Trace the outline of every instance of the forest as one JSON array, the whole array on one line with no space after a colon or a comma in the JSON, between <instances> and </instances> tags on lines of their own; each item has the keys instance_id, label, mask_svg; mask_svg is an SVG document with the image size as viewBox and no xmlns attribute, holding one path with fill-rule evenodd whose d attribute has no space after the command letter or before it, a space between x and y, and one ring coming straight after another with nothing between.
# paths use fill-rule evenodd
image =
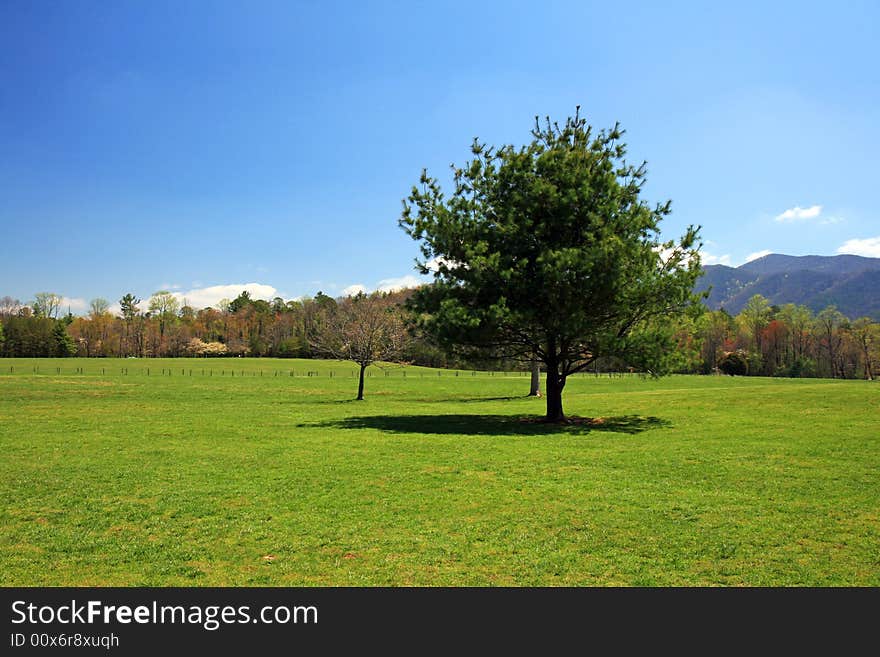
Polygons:
<instances>
[{"instance_id":1,"label":"forest","mask_svg":"<svg viewBox=\"0 0 880 657\"><path fill-rule=\"evenodd\" d=\"M254 299L245 291L235 299L221 301L216 308L193 309L169 291L159 291L144 301L128 293L119 300L119 312L111 312L108 300L92 299L89 312L81 317L62 312L59 295L41 292L28 304L7 296L0 299L0 357L264 357L317 358L333 357L324 347L325 318L348 300L319 293L313 298L286 301ZM671 355L671 372L686 373L861 379L875 379L880 368L880 324L868 318L848 318L831 306L816 314L805 306L790 304L775 307L760 295L754 295L738 315L706 309L673 320L675 352ZM528 369L529 364L494 358L472 359L443 350L407 320L406 301L412 289L385 294L388 312L398 313L403 327L395 360L405 363L435 367L458 367L513 370ZM615 359L601 359L593 366L595 371L638 371Z\"/></svg>"}]
</instances>

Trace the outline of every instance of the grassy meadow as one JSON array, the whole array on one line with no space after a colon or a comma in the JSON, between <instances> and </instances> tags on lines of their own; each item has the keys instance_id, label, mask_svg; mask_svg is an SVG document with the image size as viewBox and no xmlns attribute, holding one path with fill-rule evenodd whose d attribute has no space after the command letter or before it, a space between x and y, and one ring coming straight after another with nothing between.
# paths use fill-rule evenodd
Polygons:
<instances>
[{"instance_id":1,"label":"grassy meadow","mask_svg":"<svg viewBox=\"0 0 880 657\"><path fill-rule=\"evenodd\" d=\"M355 402L354 367L347 363L258 359L174 360L0 360L0 514L0 585L880 585L880 383L849 381L674 376L659 380L578 376L565 389L565 412L594 420L560 427L528 421L544 412L544 399L527 398L528 377L412 368L370 369L364 402Z\"/></svg>"}]
</instances>

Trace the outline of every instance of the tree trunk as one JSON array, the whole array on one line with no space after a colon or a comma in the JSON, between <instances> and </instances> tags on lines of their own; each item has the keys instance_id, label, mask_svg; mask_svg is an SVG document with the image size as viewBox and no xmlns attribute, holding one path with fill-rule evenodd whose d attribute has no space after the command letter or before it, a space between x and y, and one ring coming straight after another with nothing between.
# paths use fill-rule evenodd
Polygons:
<instances>
[{"instance_id":1,"label":"tree trunk","mask_svg":"<svg viewBox=\"0 0 880 657\"><path fill-rule=\"evenodd\" d=\"M534 396L541 397L540 384L540 365L536 358L531 361L531 372L530 391L528 396Z\"/></svg>"},{"instance_id":2,"label":"tree trunk","mask_svg":"<svg viewBox=\"0 0 880 657\"><path fill-rule=\"evenodd\" d=\"M363 400L364 398L363 394L364 388L364 381L366 365L362 364L360 366L359 376L358 391L357 395L356 400Z\"/></svg>"},{"instance_id":3,"label":"tree trunk","mask_svg":"<svg viewBox=\"0 0 880 657\"><path fill-rule=\"evenodd\" d=\"M559 375L557 362L547 362L547 377L546 412L545 421L550 422L561 422L565 420L562 402L562 393L565 383L565 379Z\"/></svg>"}]
</instances>

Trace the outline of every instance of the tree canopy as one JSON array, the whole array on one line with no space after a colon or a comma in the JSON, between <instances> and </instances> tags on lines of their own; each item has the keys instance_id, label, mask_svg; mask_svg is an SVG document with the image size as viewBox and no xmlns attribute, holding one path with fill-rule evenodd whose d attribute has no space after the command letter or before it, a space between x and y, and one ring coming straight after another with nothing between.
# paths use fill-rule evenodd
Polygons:
<instances>
[{"instance_id":1,"label":"tree canopy","mask_svg":"<svg viewBox=\"0 0 880 657\"><path fill-rule=\"evenodd\" d=\"M443 343L465 345L525 360L536 357L547 370L547 421L563 420L562 393L567 377L588 367L599 358L614 357L653 374L662 372L671 336L667 319L683 312L696 300L691 290L700 272L698 229L690 226L680 240L661 240L659 222L670 213L670 201L652 207L640 197L647 167L628 164L620 126L596 132L578 112L561 126L547 119L544 126L536 119L531 142L519 148L509 145L495 148L474 140L471 151L474 158L461 167L453 166L453 190L446 198L437 179L424 172L404 203L399 225L422 246L421 273L434 272L434 282L413 296L412 307L420 313L421 325Z\"/></svg>"}]
</instances>

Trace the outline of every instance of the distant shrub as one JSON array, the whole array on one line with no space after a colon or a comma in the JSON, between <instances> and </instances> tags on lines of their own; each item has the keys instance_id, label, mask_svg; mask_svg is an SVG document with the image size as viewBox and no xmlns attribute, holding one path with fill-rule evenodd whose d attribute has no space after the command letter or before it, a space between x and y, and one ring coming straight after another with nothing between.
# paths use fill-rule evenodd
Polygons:
<instances>
[{"instance_id":1,"label":"distant shrub","mask_svg":"<svg viewBox=\"0 0 880 657\"><path fill-rule=\"evenodd\" d=\"M308 347L303 340L297 337L292 337L283 341L279 344L275 356L282 358L306 358L310 357Z\"/></svg>"},{"instance_id":2,"label":"distant shrub","mask_svg":"<svg viewBox=\"0 0 880 657\"><path fill-rule=\"evenodd\" d=\"M808 358L798 358L788 367L780 368L778 375L788 377L799 378L803 377L805 378L817 376L816 362Z\"/></svg>"},{"instance_id":3,"label":"distant shrub","mask_svg":"<svg viewBox=\"0 0 880 657\"><path fill-rule=\"evenodd\" d=\"M738 351L726 353L718 363L718 367L722 373L733 376L737 375L742 376L748 374L748 362L746 356L742 353Z\"/></svg>"}]
</instances>

